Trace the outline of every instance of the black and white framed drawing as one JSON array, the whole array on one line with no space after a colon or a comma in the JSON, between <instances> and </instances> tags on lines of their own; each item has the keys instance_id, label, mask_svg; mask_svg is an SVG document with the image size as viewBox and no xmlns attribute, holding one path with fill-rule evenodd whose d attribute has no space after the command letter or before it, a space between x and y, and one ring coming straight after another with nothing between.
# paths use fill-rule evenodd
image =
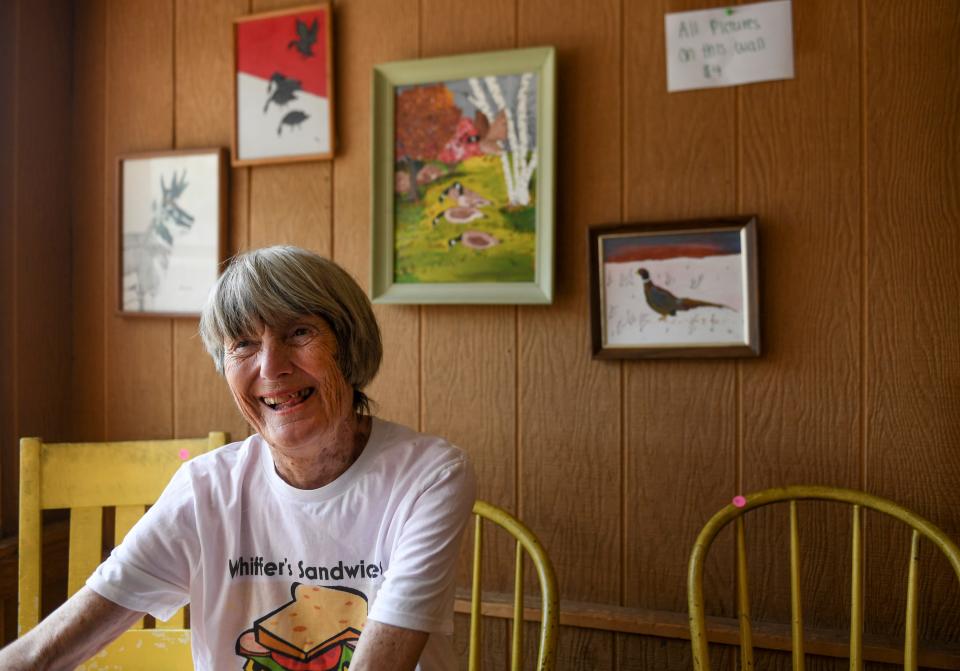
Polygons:
<instances>
[{"instance_id":1,"label":"black and white framed drawing","mask_svg":"<svg viewBox=\"0 0 960 671\"><path fill-rule=\"evenodd\" d=\"M118 156L117 212L118 236L117 308L121 314L132 316L187 316L199 314L209 291L216 279L225 253L227 156L223 148L152 152Z\"/></svg>"}]
</instances>

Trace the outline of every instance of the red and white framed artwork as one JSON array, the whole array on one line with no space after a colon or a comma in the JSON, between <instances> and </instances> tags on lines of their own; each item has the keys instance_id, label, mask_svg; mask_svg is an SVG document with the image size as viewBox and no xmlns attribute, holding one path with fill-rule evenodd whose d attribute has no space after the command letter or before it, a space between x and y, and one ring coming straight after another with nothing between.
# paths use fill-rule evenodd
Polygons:
<instances>
[{"instance_id":1,"label":"red and white framed artwork","mask_svg":"<svg viewBox=\"0 0 960 671\"><path fill-rule=\"evenodd\" d=\"M326 159L333 156L334 141L332 68L331 11L329 2L307 6L241 17L234 21L235 63L236 67L235 106L232 165L242 165Z\"/></svg>"}]
</instances>

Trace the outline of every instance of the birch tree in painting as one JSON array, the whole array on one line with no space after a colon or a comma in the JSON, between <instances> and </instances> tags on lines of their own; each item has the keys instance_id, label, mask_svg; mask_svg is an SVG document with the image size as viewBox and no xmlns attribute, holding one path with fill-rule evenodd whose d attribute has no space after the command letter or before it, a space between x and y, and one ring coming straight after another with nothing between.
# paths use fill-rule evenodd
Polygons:
<instances>
[{"instance_id":1,"label":"birch tree in painting","mask_svg":"<svg viewBox=\"0 0 960 671\"><path fill-rule=\"evenodd\" d=\"M492 76L468 79L472 94L468 99L492 122L501 112L505 115L507 123L506 147L501 146L500 155L509 203L513 206L526 206L530 204L530 181L536 168L537 156L535 144L531 146L528 115L530 88L534 73L524 73L521 77L514 107L508 106L497 78Z\"/></svg>"}]
</instances>

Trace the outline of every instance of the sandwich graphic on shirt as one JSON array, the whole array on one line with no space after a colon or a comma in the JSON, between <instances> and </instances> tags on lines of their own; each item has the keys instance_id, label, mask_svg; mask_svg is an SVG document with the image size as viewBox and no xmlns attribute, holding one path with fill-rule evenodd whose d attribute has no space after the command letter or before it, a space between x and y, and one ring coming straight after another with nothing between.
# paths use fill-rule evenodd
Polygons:
<instances>
[{"instance_id":1,"label":"sandwich graphic on shirt","mask_svg":"<svg viewBox=\"0 0 960 671\"><path fill-rule=\"evenodd\" d=\"M293 583L291 590L293 600L254 622L254 628L242 633L236 642L236 653L247 660L242 671L343 671L347 669L367 616L368 600L361 591L343 587L330 587Z\"/></svg>"}]
</instances>

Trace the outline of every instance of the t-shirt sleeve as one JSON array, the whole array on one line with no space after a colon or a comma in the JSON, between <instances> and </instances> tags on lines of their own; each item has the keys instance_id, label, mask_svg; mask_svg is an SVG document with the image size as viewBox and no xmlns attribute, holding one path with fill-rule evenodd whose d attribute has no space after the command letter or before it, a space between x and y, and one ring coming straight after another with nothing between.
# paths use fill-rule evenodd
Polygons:
<instances>
[{"instance_id":1,"label":"t-shirt sleeve","mask_svg":"<svg viewBox=\"0 0 960 671\"><path fill-rule=\"evenodd\" d=\"M197 541L195 507L189 468L186 464L179 469L158 500L134 526L121 543L87 580L86 585L105 598L131 610L146 612L161 620L167 620L189 601L190 567L194 564L199 550Z\"/></svg>"},{"instance_id":2,"label":"t-shirt sleeve","mask_svg":"<svg viewBox=\"0 0 960 671\"><path fill-rule=\"evenodd\" d=\"M460 540L473 506L476 488L474 472L466 458L462 458L441 468L436 476L421 490L401 530L382 584L369 614L370 619L387 624L422 631L448 634L454 631L452 605Z\"/></svg>"}]
</instances>

